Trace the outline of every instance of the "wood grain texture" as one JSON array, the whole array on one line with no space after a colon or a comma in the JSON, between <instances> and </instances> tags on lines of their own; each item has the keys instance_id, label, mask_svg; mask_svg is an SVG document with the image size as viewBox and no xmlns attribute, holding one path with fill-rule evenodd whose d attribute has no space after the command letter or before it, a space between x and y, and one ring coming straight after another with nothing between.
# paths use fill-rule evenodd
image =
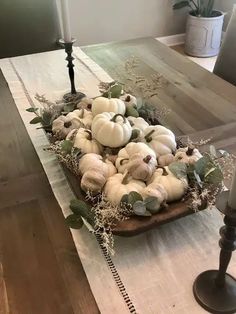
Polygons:
<instances>
[{"instance_id":1,"label":"wood grain texture","mask_svg":"<svg viewBox=\"0 0 236 314\"><path fill-rule=\"evenodd\" d=\"M48 181L15 105L3 76L0 73L0 106L1 110L0 123L0 247L0 313L27 314L45 314L100 313L91 291L85 274L70 233L61 210L55 199Z\"/></svg>"},{"instance_id":2,"label":"wood grain texture","mask_svg":"<svg viewBox=\"0 0 236 314\"><path fill-rule=\"evenodd\" d=\"M83 47L83 51L87 54L114 78L122 82L127 81L128 75L124 68L124 62L132 56L138 57L140 61L140 65L138 73L143 75L147 78L156 73L160 73L167 80L167 84L159 91L159 95L152 98L152 102L157 106L163 106L171 110L171 114L167 118L166 122L171 129L178 135L192 133L236 121L236 91L235 87L192 62L192 61L152 38L146 38L128 41Z\"/></svg>"}]
</instances>

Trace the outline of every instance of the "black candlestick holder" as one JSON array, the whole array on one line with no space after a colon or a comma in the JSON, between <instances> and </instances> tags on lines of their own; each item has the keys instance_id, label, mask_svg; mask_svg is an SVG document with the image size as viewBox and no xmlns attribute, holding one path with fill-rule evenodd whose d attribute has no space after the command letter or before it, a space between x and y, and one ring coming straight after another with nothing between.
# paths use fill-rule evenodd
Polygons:
<instances>
[{"instance_id":1,"label":"black candlestick holder","mask_svg":"<svg viewBox=\"0 0 236 314\"><path fill-rule=\"evenodd\" d=\"M67 93L63 96L63 98L65 101L66 102L79 102L82 98L86 96L85 94L81 92L77 92L75 87L74 78L74 66L73 62L74 58L72 55L73 49L73 45L76 40L74 39L71 40L71 42L66 42L62 39L60 39L59 42L65 49L65 51L67 54L66 61L68 61L67 68L68 66L68 70L71 86L71 92Z\"/></svg>"},{"instance_id":2,"label":"black candlestick holder","mask_svg":"<svg viewBox=\"0 0 236 314\"><path fill-rule=\"evenodd\" d=\"M229 207L228 203L229 191L225 191L220 194L216 203L216 207L225 215L224 220L225 226L221 227L220 232L221 238L219 242L220 249L219 270L209 270L202 273L197 277L194 283L193 288L194 295L196 300L203 308L211 313L216 313L227 314L236 313L236 279L230 275L226 273L229 264L232 256L232 252L236 249L236 210Z\"/></svg>"}]
</instances>

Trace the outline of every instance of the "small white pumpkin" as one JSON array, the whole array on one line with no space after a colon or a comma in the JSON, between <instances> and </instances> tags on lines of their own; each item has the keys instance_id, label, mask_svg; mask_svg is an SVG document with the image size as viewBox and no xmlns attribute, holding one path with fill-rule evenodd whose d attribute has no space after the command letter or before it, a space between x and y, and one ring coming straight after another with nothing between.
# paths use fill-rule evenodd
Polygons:
<instances>
[{"instance_id":1,"label":"small white pumpkin","mask_svg":"<svg viewBox=\"0 0 236 314\"><path fill-rule=\"evenodd\" d=\"M174 155L174 160L177 161L182 162L188 164L192 164L196 163L199 159L203 157L201 153L200 153L198 149L189 147L184 147L186 148L179 148L176 152L175 157Z\"/></svg>"},{"instance_id":2,"label":"small white pumpkin","mask_svg":"<svg viewBox=\"0 0 236 314\"><path fill-rule=\"evenodd\" d=\"M78 120L81 121L85 128L91 128L92 120L93 120L93 116L91 112L85 109L77 109L67 114L67 117L71 119L73 118Z\"/></svg>"},{"instance_id":3,"label":"small white pumpkin","mask_svg":"<svg viewBox=\"0 0 236 314\"><path fill-rule=\"evenodd\" d=\"M86 154L80 159L79 164L79 170L82 175L90 169L95 169L99 172L103 174L106 179L116 173L118 172L112 162L107 159L103 160L102 156L97 154L91 153L87 153L89 154Z\"/></svg>"},{"instance_id":4,"label":"small white pumpkin","mask_svg":"<svg viewBox=\"0 0 236 314\"><path fill-rule=\"evenodd\" d=\"M87 97L83 97L79 102L76 107L78 108L76 109L85 109L89 111L91 111L92 107L93 99Z\"/></svg>"},{"instance_id":5,"label":"small white pumpkin","mask_svg":"<svg viewBox=\"0 0 236 314\"><path fill-rule=\"evenodd\" d=\"M142 196L144 200L150 197L154 197L157 198L156 208L154 208L154 210L158 210L161 206L164 202L165 203L168 197L168 194L166 190L163 185L156 182L154 182L150 184L145 188L144 188L142 192Z\"/></svg>"},{"instance_id":6,"label":"small white pumpkin","mask_svg":"<svg viewBox=\"0 0 236 314\"><path fill-rule=\"evenodd\" d=\"M82 125L81 121L79 121L76 119L61 115L58 118L53 121L52 126L52 131L55 136L59 139L65 139L68 134L74 129L79 129Z\"/></svg>"},{"instance_id":7,"label":"small white pumpkin","mask_svg":"<svg viewBox=\"0 0 236 314\"><path fill-rule=\"evenodd\" d=\"M133 107L137 106L137 98L134 96L130 94L125 94L121 96L120 99L123 100L126 106L135 106Z\"/></svg>"},{"instance_id":8,"label":"small white pumpkin","mask_svg":"<svg viewBox=\"0 0 236 314\"><path fill-rule=\"evenodd\" d=\"M104 112L112 112L118 114L118 113L124 115L126 110L126 108L125 104L122 100L117 98L112 98L98 97L93 101L92 106L92 112L94 117Z\"/></svg>"},{"instance_id":9,"label":"small white pumpkin","mask_svg":"<svg viewBox=\"0 0 236 314\"><path fill-rule=\"evenodd\" d=\"M100 143L105 146L114 148L123 146L127 144L131 138L132 130L131 126L128 120L124 116L120 114L116 114L112 112L105 112L95 116L93 120L92 127L92 134L95 139Z\"/></svg>"},{"instance_id":10,"label":"small white pumpkin","mask_svg":"<svg viewBox=\"0 0 236 314\"><path fill-rule=\"evenodd\" d=\"M90 168L89 170L85 172L81 179L81 189L85 192L90 192L93 194L97 194L101 192L103 187L104 186L106 181L106 177L103 174L103 173L97 171L97 169Z\"/></svg>"},{"instance_id":11,"label":"small white pumpkin","mask_svg":"<svg viewBox=\"0 0 236 314\"><path fill-rule=\"evenodd\" d=\"M136 118L131 116L128 116L127 118L130 123L133 130L138 130L139 134L138 138L139 136L140 140L143 136L143 132L148 126L149 128L149 124L141 117Z\"/></svg>"},{"instance_id":12,"label":"small white pumpkin","mask_svg":"<svg viewBox=\"0 0 236 314\"><path fill-rule=\"evenodd\" d=\"M168 154L174 152L176 149L176 145L175 136L173 132L167 128L163 126L159 125L155 126L151 126L147 127L144 131L144 136L143 141L154 150L157 156Z\"/></svg>"},{"instance_id":13,"label":"small white pumpkin","mask_svg":"<svg viewBox=\"0 0 236 314\"><path fill-rule=\"evenodd\" d=\"M130 159L134 154L139 153L142 158L144 158L148 155L149 155L153 158L156 159L156 155L154 151L147 145L144 143L136 143L130 142L132 143L128 143L124 148L119 151L118 156L116 160L116 167L119 173L124 173L127 168L127 165Z\"/></svg>"},{"instance_id":14,"label":"small white pumpkin","mask_svg":"<svg viewBox=\"0 0 236 314\"><path fill-rule=\"evenodd\" d=\"M168 195L167 198L167 202L170 202L180 200L183 196L184 195L188 185L188 183L186 179L179 179L167 168L169 167L165 167L163 168L158 168L154 173L148 184L152 184L153 182L161 184L166 190Z\"/></svg>"},{"instance_id":15,"label":"small white pumpkin","mask_svg":"<svg viewBox=\"0 0 236 314\"><path fill-rule=\"evenodd\" d=\"M175 158L174 160L174 155L172 154L164 154L166 155L162 155L158 157L158 164L163 167L167 166L173 162L174 162Z\"/></svg>"},{"instance_id":16,"label":"small white pumpkin","mask_svg":"<svg viewBox=\"0 0 236 314\"><path fill-rule=\"evenodd\" d=\"M92 138L92 135L91 130L81 128L78 130L73 130L68 134L67 139L72 141L74 147L81 149L82 152L87 154L88 153L102 154L103 149L102 145Z\"/></svg>"},{"instance_id":17,"label":"small white pumpkin","mask_svg":"<svg viewBox=\"0 0 236 314\"><path fill-rule=\"evenodd\" d=\"M126 173L125 175L121 174L116 174L108 178L104 188L104 191L107 197L110 202L116 205L119 205L122 197L123 195L128 194L133 191L137 192L140 194L145 187L145 183L139 180L135 180Z\"/></svg>"},{"instance_id":18,"label":"small white pumpkin","mask_svg":"<svg viewBox=\"0 0 236 314\"><path fill-rule=\"evenodd\" d=\"M127 169L129 173L132 177L133 179L145 181L149 180L153 174L156 168L157 163L156 158L150 155L148 155L143 158L141 153L137 153L133 155L132 155L127 165Z\"/></svg>"}]
</instances>

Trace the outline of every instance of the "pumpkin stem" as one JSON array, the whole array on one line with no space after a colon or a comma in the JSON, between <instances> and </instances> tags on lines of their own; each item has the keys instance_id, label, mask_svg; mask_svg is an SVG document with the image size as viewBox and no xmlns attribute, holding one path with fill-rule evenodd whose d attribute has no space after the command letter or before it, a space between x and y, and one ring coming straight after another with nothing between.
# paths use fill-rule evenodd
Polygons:
<instances>
[{"instance_id":1,"label":"pumpkin stem","mask_svg":"<svg viewBox=\"0 0 236 314\"><path fill-rule=\"evenodd\" d=\"M123 115L118 113L119 114L115 114L111 120L109 121L116 122L116 118L119 116L121 116L123 119L123 123L126 123L126 119Z\"/></svg>"},{"instance_id":2,"label":"pumpkin stem","mask_svg":"<svg viewBox=\"0 0 236 314\"><path fill-rule=\"evenodd\" d=\"M131 100L131 99L130 95L127 95L126 99L125 97L125 102L130 102Z\"/></svg>"},{"instance_id":3,"label":"pumpkin stem","mask_svg":"<svg viewBox=\"0 0 236 314\"><path fill-rule=\"evenodd\" d=\"M168 173L165 168L166 167L159 166L155 167L158 169L162 169L163 170L163 174L161 175L166 176L168 175Z\"/></svg>"},{"instance_id":4,"label":"pumpkin stem","mask_svg":"<svg viewBox=\"0 0 236 314\"><path fill-rule=\"evenodd\" d=\"M120 165L123 165L124 161L128 161L130 159L127 158L125 158L120 161Z\"/></svg>"},{"instance_id":5,"label":"pumpkin stem","mask_svg":"<svg viewBox=\"0 0 236 314\"><path fill-rule=\"evenodd\" d=\"M152 137L150 136L156 131L154 130L151 131L144 137L146 141L147 143L148 141L148 143L152 141Z\"/></svg>"},{"instance_id":6,"label":"pumpkin stem","mask_svg":"<svg viewBox=\"0 0 236 314\"><path fill-rule=\"evenodd\" d=\"M151 155L147 155L144 159L143 157L143 161L148 164L152 158L152 156Z\"/></svg>"},{"instance_id":7,"label":"pumpkin stem","mask_svg":"<svg viewBox=\"0 0 236 314\"><path fill-rule=\"evenodd\" d=\"M92 138L92 132L91 131L86 129L86 130L83 131L89 135L88 140L90 140L91 142Z\"/></svg>"},{"instance_id":8,"label":"pumpkin stem","mask_svg":"<svg viewBox=\"0 0 236 314\"><path fill-rule=\"evenodd\" d=\"M82 118L83 120L84 116L85 111L83 107L81 110L81 113L80 118Z\"/></svg>"},{"instance_id":9,"label":"pumpkin stem","mask_svg":"<svg viewBox=\"0 0 236 314\"><path fill-rule=\"evenodd\" d=\"M129 172L126 170L125 172L121 183L124 184L128 184L128 181L127 180L129 176Z\"/></svg>"},{"instance_id":10,"label":"pumpkin stem","mask_svg":"<svg viewBox=\"0 0 236 314\"><path fill-rule=\"evenodd\" d=\"M194 147L188 147L188 151L187 149L186 154L188 156L192 156L193 155Z\"/></svg>"},{"instance_id":11,"label":"pumpkin stem","mask_svg":"<svg viewBox=\"0 0 236 314\"><path fill-rule=\"evenodd\" d=\"M69 128L72 124L71 121L67 121L69 122L65 122L64 125L65 128Z\"/></svg>"}]
</instances>

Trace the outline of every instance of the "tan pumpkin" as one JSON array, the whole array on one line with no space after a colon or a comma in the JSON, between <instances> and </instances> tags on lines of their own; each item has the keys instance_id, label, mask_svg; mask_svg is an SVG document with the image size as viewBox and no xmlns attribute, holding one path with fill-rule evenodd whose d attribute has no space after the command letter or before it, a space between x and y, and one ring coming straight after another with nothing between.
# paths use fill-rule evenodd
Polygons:
<instances>
[{"instance_id":1,"label":"tan pumpkin","mask_svg":"<svg viewBox=\"0 0 236 314\"><path fill-rule=\"evenodd\" d=\"M107 197L110 202L116 205L119 205L122 197L123 195L128 194L133 191L137 192L140 194L145 187L145 183L139 180L135 180L127 173L125 173L125 175L119 173L112 176L108 178L104 188L104 191Z\"/></svg>"},{"instance_id":2,"label":"tan pumpkin","mask_svg":"<svg viewBox=\"0 0 236 314\"><path fill-rule=\"evenodd\" d=\"M85 192L90 192L93 194L97 194L101 192L106 181L106 177L104 176L102 172L97 171L97 169L91 168L89 170L84 173L81 179L81 189Z\"/></svg>"},{"instance_id":3,"label":"tan pumpkin","mask_svg":"<svg viewBox=\"0 0 236 314\"><path fill-rule=\"evenodd\" d=\"M167 166L173 162L174 162L175 158L174 160L174 155L172 154L164 154L166 155L162 155L158 157L158 164L163 167Z\"/></svg>"},{"instance_id":4,"label":"tan pumpkin","mask_svg":"<svg viewBox=\"0 0 236 314\"><path fill-rule=\"evenodd\" d=\"M199 159L203 157L201 153L200 153L198 149L191 147L186 147L184 148L179 148L176 152L174 159L176 161L182 162L188 164L192 164L196 163Z\"/></svg>"},{"instance_id":5,"label":"tan pumpkin","mask_svg":"<svg viewBox=\"0 0 236 314\"><path fill-rule=\"evenodd\" d=\"M92 112L94 117L98 115L99 114L106 112L112 112L116 114L120 114L124 115L126 110L126 108L125 104L122 100L117 98L113 98L97 97L98 98L94 99L92 106Z\"/></svg>"},{"instance_id":6,"label":"tan pumpkin","mask_svg":"<svg viewBox=\"0 0 236 314\"><path fill-rule=\"evenodd\" d=\"M87 153L89 154L85 154L80 160L79 165L79 170L82 175L90 169L96 169L98 173L99 172L103 174L105 178L107 178L111 176L117 172L116 168L113 164L112 162L107 159L103 160L103 157L100 155L92 153Z\"/></svg>"},{"instance_id":7,"label":"tan pumpkin","mask_svg":"<svg viewBox=\"0 0 236 314\"><path fill-rule=\"evenodd\" d=\"M77 109L67 114L67 117L71 119L76 119L81 122L84 126L86 128L91 128L93 117L92 113L89 111L85 109Z\"/></svg>"},{"instance_id":8,"label":"tan pumpkin","mask_svg":"<svg viewBox=\"0 0 236 314\"><path fill-rule=\"evenodd\" d=\"M79 120L65 116L62 115L53 121L52 126L52 131L55 136L59 139L65 139L68 134L74 129L79 129L83 124Z\"/></svg>"},{"instance_id":9,"label":"tan pumpkin","mask_svg":"<svg viewBox=\"0 0 236 314\"><path fill-rule=\"evenodd\" d=\"M156 155L154 151L148 146L144 143L136 143L130 142L132 143L128 143L124 148L119 151L118 156L116 160L116 167L119 173L124 173L127 168L128 163L131 157L135 154L139 153L142 158L144 158L148 155L152 156L152 158L156 159Z\"/></svg>"},{"instance_id":10,"label":"tan pumpkin","mask_svg":"<svg viewBox=\"0 0 236 314\"><path fill-rule=\"evenodd\" d=\"M153 183L158 183L162 185L166 190L168 195L167 198L167 202L170 202L180 200L183 196L188 186L188 183L186 179L179 179L166 167L162 168L162 167L156 170L151 178L148 183L149 184Z\"/></svg>"},{"instance_id":11,"label":"tan pumpkin","mask_svg":"<svg viewBox=\"0 0 236 314\"><path fill-rule=\"evenodd\" d=\"M79 149L84 153L91 153L100 154L103 152L103 148L101 144L96 141L96 140L92 138L92 135L91 130L81 128L78 130L74 130L69 133L67 137L67 139L71 140L73 142L73 146Z\"/></svg>"},{"instance_id":12,"label":"tan pumpkin","mask_svg":"<svg viewBox=\"0 0 236 314\"><path fill-rule=\"evenodd\" d=\"M145 181L149 180L153 174L156 168L157 163L156 158L150 155L148 155L143 158L142 154L138 153L132 155L127 165L127 169L129 173L133 178L134 179Z\"/></svg>"}]
</instances>

